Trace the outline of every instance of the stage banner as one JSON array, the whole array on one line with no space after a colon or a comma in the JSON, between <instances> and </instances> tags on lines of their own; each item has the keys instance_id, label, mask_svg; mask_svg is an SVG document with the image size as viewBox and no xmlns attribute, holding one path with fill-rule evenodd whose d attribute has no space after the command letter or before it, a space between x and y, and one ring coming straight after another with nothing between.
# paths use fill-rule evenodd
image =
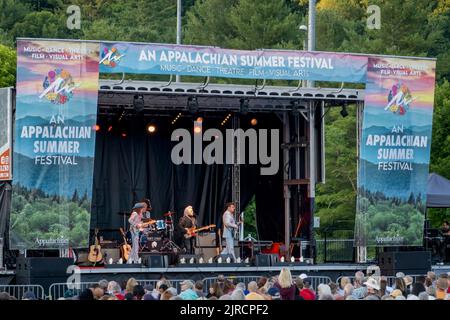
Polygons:
<instances>
[{"instance_id":1,"label":"stage banner","mask_svg":"<svg viewBox=\"0 0 450 320\"><path fill-rule=\"evenodd\" d=\"M424 218L426 207L427 186L429 167L435 80L435 60L378 57L369 57L368 70L360 147L356 226L357 245L378 246L421 246L423 241Z\"/></svg>"},{"instance_id":2,"label":"stage banner","mask_svg":"<svg viewBox=\"0 0 450 320\"><path fill-rule=\"evenodd\" d=\"M29 40L17 40L17 83L13 174L13 194L10 227L10 248L23 249L30 249L84 247L88 245L95 148L95 127L97 115L98 71L99 44L90 42Z\"/></svg>"},{"instance_id":3,"label":"stage banner","mask_svg":"<svg viewBox=\"0 0 450 320\"><path fill-rule=\"evenodd\" d=\"M262 79L309 80L364 83L366 75L367 56L335 53L277 50L267 50L247 51L195 46L149 44L111 43L102 42L100 53L100 73L167 74L237 78Z\"/></svg>"},{"instance_id":4,"label":"stage banner","mask_svg":"<svg viewBox=\"0 0 450 320\"><path fill-rule=\"evenodd\" d=\"M11 170L11 152L12 130L12 88L0 88L0 181L7 181L12 179Z\"/></svg>"}]
</instances>

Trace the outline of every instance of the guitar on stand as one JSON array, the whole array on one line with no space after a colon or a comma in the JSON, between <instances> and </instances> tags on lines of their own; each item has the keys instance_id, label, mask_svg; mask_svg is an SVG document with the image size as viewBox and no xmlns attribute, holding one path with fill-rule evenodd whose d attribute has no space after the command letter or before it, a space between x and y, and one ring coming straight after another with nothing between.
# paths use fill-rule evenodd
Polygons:
<instances>
[{"instance_id":1,"label":"guitar on stand","mask_svg":"<svg viewBox=\"0 0 450 320\"><path fill-rule=\"evenodd\" d=\"M125 234L123 229L121 228L120 227L120 231L124 241L120 248L121 253L121 257L124 261L128 261L130 253L131 253L132 249L131 245L127 242Z\"/></svg>"},{"instance_id":2,"label":"guitar on stand","mask_svg":"<svg viewBox=\"0 0 450 320\"><path fill-rule=\"evenodd\" d=\"M88 257L88 261L94 264L95 267L96 265L96 264L101 262L103 260L103 256L101 250L101 246L99 245L98 236L98 229L95 229L95 244L90 246L90 249Z\"/></svg>"}]
</instances>

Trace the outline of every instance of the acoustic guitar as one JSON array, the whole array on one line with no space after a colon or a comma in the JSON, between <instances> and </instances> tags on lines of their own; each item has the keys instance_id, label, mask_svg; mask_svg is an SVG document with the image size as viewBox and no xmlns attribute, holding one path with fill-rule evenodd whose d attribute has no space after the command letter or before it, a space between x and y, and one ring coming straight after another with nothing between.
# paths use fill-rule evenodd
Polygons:
<instances>
[{"instance_id":1,"label":"acoustic guitar","mask_svg":"<svg viewBox=\"0 0 450 320\"><path fill-rule=\"evenodd\" d=\"M101 250L101 246L99 245L98 236L98 229L95 229L95 244L90 246L90 252L89 250L88 261L95 264L94 265L94 266L103 260L103 256Z\"/></svg>"},{"instance_id":2,"label":"acoustic guitar","mask_svg":"<svg viewBox=\"0 0 450 320\"><path fill-rule=\"evenodd\" d=\"M186 234L184 235L187 239L198 235L196 234L201 231L210 229L215 227L217 226L213 224L211 225L210 225L199 228L191 227L193 228L187 228Z\"/></svg>"},{"instance_id":3,"label":"acoustic guitar","mask_svg":"<svg viewBox=\"0 0 450 320\"><path fill-rule=\"evenodd\" d=\"M121 228L120 227L120 231L124 241L120 248L121 253L121 257L124 261L128 261L130 253L131 253L132 249L131 245L130 245L127 243L125 234L123 229Z\"/></svg>"}]
</instances>

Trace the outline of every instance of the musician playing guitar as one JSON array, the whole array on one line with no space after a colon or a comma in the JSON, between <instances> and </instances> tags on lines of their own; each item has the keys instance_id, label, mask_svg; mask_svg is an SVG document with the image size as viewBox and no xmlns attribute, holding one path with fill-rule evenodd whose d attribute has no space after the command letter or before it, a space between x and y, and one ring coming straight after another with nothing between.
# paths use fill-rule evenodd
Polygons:
<instances>
[{"instance_id":1,"label":"musician playing guitar","mask_svg":"<svg viewBox=\"0 0 450 320\"><path fill-rule=\"evenodd\" d=\"M139 231L146 225L142 221L142 217L143 213L146 208L146 205L142 203L136 203L132 209L132 213L129 219L131 236L132 236L132 250L128 260L132 263L137 263L139 258L138 251L139 253Z\"/></svg>"},{"instance_id":2,"label":"musician playing guitar","mask_svg":"<svg viewBox=\"0 0 450 320\"><path fill-rule=\"evenodd\" d=\"M178 225L178 229L183 236L181 246L186 254L195 254L195 237L192 236L190 230L194 230L196 227L196 220L194 216L194 212L192 206L187 206L184 211L183 215L180 219Z\"/></svg>"}]
</instances>

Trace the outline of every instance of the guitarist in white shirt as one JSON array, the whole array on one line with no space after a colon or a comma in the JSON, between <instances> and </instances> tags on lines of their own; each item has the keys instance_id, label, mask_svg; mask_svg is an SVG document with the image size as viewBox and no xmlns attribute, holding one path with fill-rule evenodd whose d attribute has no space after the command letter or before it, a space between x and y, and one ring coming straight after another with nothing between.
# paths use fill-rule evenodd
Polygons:
<instances>
[{"instance_id":1,"label":"guitarist in white shirt","mask_svg":"<svg viewBox=\"0 0 450 320\"><path fill-rule=\"evenodd\" d=\"M235 210L235 205L232 201L226 204L226 210L223 214L222 218L223 222L223 236L226 241L226 246L222 252L222 254L228 254L232 255L233 259L236 260L234 249L234 234L237 229L240 222L236 224L234 216Z\"/></svg>"}]
</instances>

